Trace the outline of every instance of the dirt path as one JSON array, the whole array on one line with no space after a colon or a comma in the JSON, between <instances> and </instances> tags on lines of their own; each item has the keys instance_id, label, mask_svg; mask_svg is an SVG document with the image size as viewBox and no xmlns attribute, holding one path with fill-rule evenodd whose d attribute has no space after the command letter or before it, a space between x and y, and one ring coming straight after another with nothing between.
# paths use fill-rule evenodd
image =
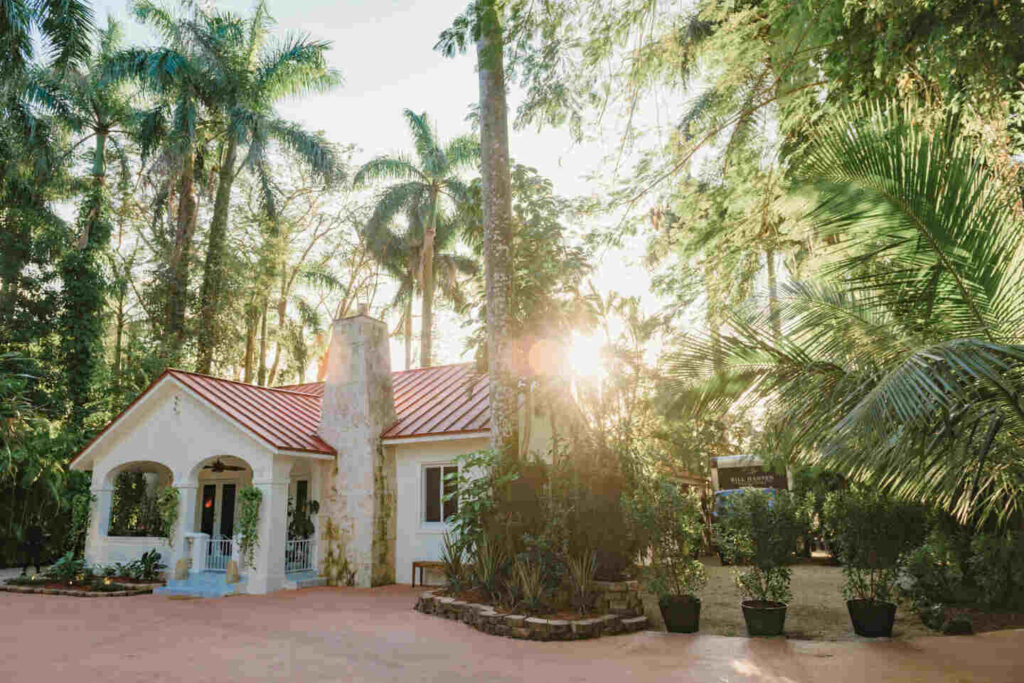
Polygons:
<instances>
[{"instance_id":1,"label":"dirt path","mask_svg":"<svg viewBox=\"0 0 1024 683\"><path fill-rule=\"evenodd\" d=\"M135 681L432 681L659 681L858 681L1020 681L1024 675L1024 631L1010 631L958 638L932 638L887 642L816 642L677 635L649 632L582 642L534 643L491 637L459 624L412 612L416 592L404 586L370 590L326 588L215 600L176 600L159 596L95 599L0 594L0 681L35 683L70 679L78 683Z\"/></svg>"}]
</instances>

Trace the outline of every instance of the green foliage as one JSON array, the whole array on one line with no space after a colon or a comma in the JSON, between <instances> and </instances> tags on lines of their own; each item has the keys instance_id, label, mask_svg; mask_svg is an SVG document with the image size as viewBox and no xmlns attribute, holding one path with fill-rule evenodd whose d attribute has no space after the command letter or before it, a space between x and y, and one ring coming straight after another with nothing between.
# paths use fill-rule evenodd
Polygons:
<instances>
[{"instance_id":1,"label":"green foliage","mask_svg":"<svg viewBox=\"0 0 1024 683\"><path fill-rule=\"evenodd\" d=\"M707 577L703 565L698 558L703 538L704 528L700 500L695 491L683 492L678 485L664 480L651 480L637 486L625 504L642 556L649 552L650 562L644 573L649 590L660 597L668 595L677 596L693 595L707 583Z\"/></svg>"},{"instance_id":2,"label":"green foliage","mask_svg":"<svg viewBox=\"0 0 1024 683\"><path fill-rule=\"evenodd\" d=\"M565 561L568 571L569 584L572 604L580 615L588 613L593 606L596 595L594 588L594 579L597 569L596 553L586 551L578 555L567 557Z\"/></svg>"},{"instance_id":3,"label":"green foliage","mask_svg":"<svg viewBox=\"0 0 1024 683\"><path fill-rule=\"evenodd\" d=\"M1024 606L1024 533L1016 530L1002 533L978 534L973 537L970 544L971 552L969 566L979 591L980 602L988 607L1007 607L1018 609Z\"/></svg>"},{"instance_id":4,"label":"green foliage","mask_svg":"<svg viewBox=\"0 0 1024 683\"><path fill-rule=\"evenodd\" d=\"M497 600L501 597L502 584L505 573L507 560L505 552L500 540L495 536L484 534L474 545L470 551L473 583L480 589L492 600Z\"/></svg>"},{"instance_id":5,"label":"green foliage","mask_svg":"<svg viewBox=\"0 0 1024 683\"><path fill-rule=\"evenodd\" d=\"M517 559L513 565L512 571L516 588L516 592L519 597L519 604L529 612L538 613L546 606L547 589L545 585L543 568L536 562L527 557Z\"/></svg>"},{"instance_id":6,"label":"green foliage","mask_svg":"<svg viewBox=\"0 0 1024 683\"><path fill-rule=\"evenodd\" d=\"M806 510L790 492L750 489L730 497L723 513L715 526L715 539L727 560L747 567L738 571L736 577L737 585L750 599L759 601L786 602L792 597L789 588L791 573L788 564L792 559L800 536L806 533L809 523Z\"/></svg>"},{"instance_id":7,"label":"green foliage","mask_svg":"<svg viewBox=\"0 0 1024 683\"><path fill-rule=\"evenodd\" d=\"M76 557L80 557L84 551L85 542L89 528L92 505L97 498L91 493L78 493L71 498L71 523L67 537L68 550L72 551Z\"/></svg>"},{"instance_id":8,"label":"green foliage","mask_svg":"<svg viewBox=\"0 0 1024 683\"><path fill-rule=\"evenodd\" d=\"M260 510L262 499L262 491L256 487L251 485L243 487L239 490L239 497L238 518L235 524L240 538L239 545L239 554L247 566L254 569L254 559L256 550L259 546L259 528Z\"/></svg>"},{"instance_id":9,"label":"green foliage","mask_svg":"<svg viewBox=\"0 0 1024 683\"><path fill-rule=\"evenodd\" d=\"M854 488L849 490L830 494L824 507L825 523L831 535L837 542L839 555L844 564L845 585L844 594L850 599L892 602L895 596L896 580L907 553L924 539L925 531L925 513L920 506L898 502L876 492Z\"/></svg>"},{"instance_id":10,"label":"green foliage","mask_svg":"<svg viewBox=\"0 0 1024 683\"><path fill-rule=\"evenodd\" d=\"M75 558L73 553L69 551L61 557L49 567L45 573L46 577L56 582L69 583L79 580L79 577L85 576L87 569L84 558Z\"/></svg>"},{"instance_id":11,"label":"green foliage","mask_svg":"<svg viewBox=\"0 0 1024 683\"><path fill-rule=\"evenodd\" d=\"M469 570L466 559L466 543L459 537L447 531L443 534L440 552L440 561L444 567L446 591L456 594L469 587Z\"/></svg>"},{"instance_id":12,"label":"green foliage","mask_svg":"<svg viewBox=\"0 0 1024 683\"><path fill-rule=\"evenodd\" d=\"M174 538L178 521L180 496L179 490L173 486L165 486L156 494L156 507L161 523L161 534L169 545L173 547Z\"/></svg>"},{"instance_id":13,"label":"green foliage","mask_svg":"<svg viewBox=\"0 0 1024 683\"><path fill-rule=\"evenodd\" d=\"M111 515L109 535L116 536L134 536L155 537L164 536L166 531L165 521L159 506L159 494L150 495L144 472L125 471L118 474L114 481L114 490L112 496Z\"/></svg>"},{"instance_id":14,"label":"green foliage","mask_svg":"<svg viewBox=\"0 0 1024 683\"><path fill-rule=\"evenodd\" d=\"M319 511L319 502L314 500L297 502L289 497L288 506L288 539L309 539L315 532L315 518Z\"/></svg>"},{"instance_id":15,"label":"green foliage","mask_svg":"<svg viewBox=\"0 0 1024 683\"><path fill-rule=\"evenodd\" d=\"M161 571L166 568L166 565L160 562L161 554L154 549L151 549L143 554L137 561L137 571L129 575L130 577L145 581L153 581L158 579Z\"/></svg>"},{"instance_id":16,"label":"green foliage","mask_svg":"<svg viewBox=\"0 0 1024 683\"><path fill-rule=\"evenodd\" d=\"M456 462L458 469L453 479L448 480L453 484L453 490L446 500L457 495L458 505L455 514L447 521L455 537L463 539L470 549L483 540L486 532L486 525L493 519L500 496L510 483L516 480L519 475L515 470L501 471L497 454L493 450L487 449L458 456Z\"/></svg>"}]
</instances>

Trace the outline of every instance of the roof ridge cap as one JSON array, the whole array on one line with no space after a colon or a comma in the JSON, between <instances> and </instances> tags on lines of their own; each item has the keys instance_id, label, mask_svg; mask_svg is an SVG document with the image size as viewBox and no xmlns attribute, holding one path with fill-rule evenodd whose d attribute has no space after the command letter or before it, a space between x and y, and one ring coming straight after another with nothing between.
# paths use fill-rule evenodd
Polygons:
<instances>
[{"instance_id":1,"label":"roof ridge cap","mask_svg":"<svg viewBox=\"0 0 1024 683\"><path fill-rule=\"evenodd\" d=\"M267 387L231 379L218 377L201 373L177 369L178 368L167 368L165 372L172 373L177 373L210 379L216 381L229 383L255 389L279 392L285 394L302 396L319 398L307 393L279 387Z\"/></svg>"}]
</instances>

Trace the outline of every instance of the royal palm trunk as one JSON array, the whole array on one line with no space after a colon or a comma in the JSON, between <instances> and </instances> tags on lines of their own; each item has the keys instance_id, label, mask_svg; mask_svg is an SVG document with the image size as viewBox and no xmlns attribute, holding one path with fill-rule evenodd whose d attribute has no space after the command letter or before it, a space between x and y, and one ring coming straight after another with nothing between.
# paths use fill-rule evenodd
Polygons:
<instances>
[{"instance_id":1,"label":"royal palm trunk","mask_svg":"<svg viewBox=\"0 0 1024 683\"><path fill-rule=\"evenodd\" d=\"M225 256L229 218L231 192L235 175L234 170L237 154L237 142L229 136L225 155L218 176L218 185L208 239L208 247L200 299L201 303L198 337L197 371L209 374L212 368L213 355L218 339L218 320L220 311L221 293L224 283Z\"/></svg>"},{"instance_id":2,"label":"royal palm trunk","mask_svg":"<svg viewBox=\"0 0 1024 683\"><path fill-rule=\"evenodd\" d=\"M503 46L500 21L486 21L477 44L481 129L481 171L483 206L487 337L492 447L504 458L515 459L518 451L516 378L512 363L510 300L511 296L512 232L511 181L510 177L506 94L503 59ZM484 2L483 12L497 13L493 0Z\"/></svg>"}]
</instances>

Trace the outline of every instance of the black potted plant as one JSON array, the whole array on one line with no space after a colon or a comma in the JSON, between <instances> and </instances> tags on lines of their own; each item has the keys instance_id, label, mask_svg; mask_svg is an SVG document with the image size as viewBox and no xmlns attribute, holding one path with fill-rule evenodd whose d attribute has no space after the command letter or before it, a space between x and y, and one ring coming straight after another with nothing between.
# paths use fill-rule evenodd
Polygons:
<instances>
[{"instance_id":1,"label":"black potted plant","mask_svg":"<svg viewBox=\"0 0 1024 683\"><path fill-rule=\"evenodd\" d=\"M730 497L729 504L715 526L716 540L726 558L732 563L738 565L735 575L737 584L745 596L741 605L749 636L774 636L783 634L788 601L791 597L790 586L791 572L788 566L797 547L798 540L807 527L806 516L793 496L787 491L751 489Z\"/></svg>"},{"instance_id":2,"label":"black potted plant","mask_svg":"<svg viewBox=\"0 0 1024 683\"><path fill-rule=\"evenodd\" d=\"M824 508L826 525L837 540L845 578L843 590L855 634L865 637L891 637L897 608L898 588L897 580L905 554L922 540L925 527L924 515L919 506L895 502L877 493L854 489L830 494Z\"/></svg>"},{"instance_id":3,"label":"black potted plant","mask_svg":"<svg viewBox=\"0 0 1024 683\"><path fill-rule=\"evenodd\" d=\"M707 583L706 569L697 557L703 534L700 500L694 492L685 493L676 485L663 480L639 486L627 502L627 509L643 554L649 559L644 575L647 588L658 596L660 610L668 632L691 633L698 631L701 602L695 594Z\"/></svg>"}]
</instances>

